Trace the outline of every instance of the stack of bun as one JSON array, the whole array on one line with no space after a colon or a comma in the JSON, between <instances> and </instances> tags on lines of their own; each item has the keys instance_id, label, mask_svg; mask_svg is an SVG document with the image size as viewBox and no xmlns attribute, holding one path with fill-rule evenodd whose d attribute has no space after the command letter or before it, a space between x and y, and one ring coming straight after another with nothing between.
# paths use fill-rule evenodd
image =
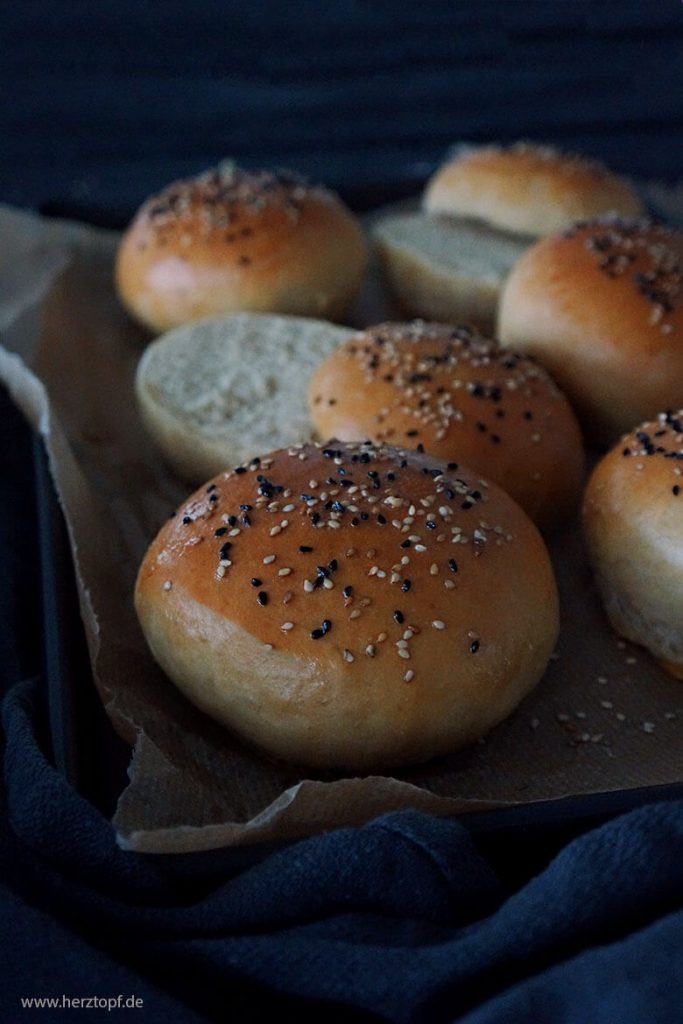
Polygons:
<instances>
[{"instance_id":1,"label":"stack of bun","mask_svg":"<svg viewBox=\"0 0 683 1024\"><path fill-rule=\"evenodd\" d=\"M373 234L389 286L405 314L461 323L472 322L486 332L493 331L501 288L512 267L535 238L581 219L611 211L627 216L637 216L644 210L633 187L597 162L542 146L524 142L505 147L496 146L462 147L434 175L426 187L419 212L392 212L378 219Z\"/></svg>"}]
</instances>

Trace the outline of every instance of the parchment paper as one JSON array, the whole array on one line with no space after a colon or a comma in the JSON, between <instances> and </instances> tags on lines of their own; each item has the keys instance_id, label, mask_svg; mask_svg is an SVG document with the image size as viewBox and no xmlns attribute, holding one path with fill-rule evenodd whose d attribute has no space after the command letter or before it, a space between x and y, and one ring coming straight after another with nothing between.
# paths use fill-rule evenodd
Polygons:
<instances>
[{"instance_id":1,"label":"parchment paper","mask_svg":"<svg viewBox=\"0 0 683 1024\"><path fill-rule=\"evenodd\" d=\"M293 766L274 763L253 753L187 703L154 665L136 621L131 600L135 574L149 541L189 489L167 472L138 419L132 388L134 369L149 337L131 322L116 300L111 281L117 235L68 222L45 220L7 207L0 209L0 375L35 428L44 436L54 480L67 521L94 679L112 722L133 747L129 782L113 820L122 846L143 851L176 852L296 837L344 824L358 824L390 808L412 807L438 814L683 781L683 687L658 669L646 653L620 641L606 623L596 597L576 523L553 538L551 546L562 598L562 631L557 654L540 686L507 721L472 749L389 777L308 776ZM389 311L374 276L352 318L355 325L377 322ZM682 194L659 187L655 201L674 210Z\"/></svg>"}]
</instances>

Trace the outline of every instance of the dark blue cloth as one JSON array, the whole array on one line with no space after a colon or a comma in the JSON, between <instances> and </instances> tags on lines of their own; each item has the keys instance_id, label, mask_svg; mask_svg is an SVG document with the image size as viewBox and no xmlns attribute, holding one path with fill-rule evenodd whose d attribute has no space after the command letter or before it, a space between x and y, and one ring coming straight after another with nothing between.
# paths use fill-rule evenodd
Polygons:
<instances>
[{"instance_id":1,"label":"dark blue cloth","mask_svg":"<svg viewBox=\"0 0 683 1024\"><path fill-rule=\"evenodd\" d=\"M339 830L271 852L258 849L245 868L244 854L226 850L213 856L156 857L120 851L107 821L67 786L41 750L42 716L39 684L34 681L14 686L4 704L6 811L2 840L5 944L0 957L5 1020L20 1019L21 996L136 996L144 1000L143 1020L166 1021L273 1019L273 1012L293 1011L302 1019L444 1022L462 1020L471 1023L669 1024L681 1019L683 984L679 963L683 926L683 803L664 803L637 810L573 841L547 868L516 891L508 891L461 822L408 812L386 814L362 828ZM57 1010L44 1019L73 1020L73 1010Z\"/></svg>"}]
</instances>

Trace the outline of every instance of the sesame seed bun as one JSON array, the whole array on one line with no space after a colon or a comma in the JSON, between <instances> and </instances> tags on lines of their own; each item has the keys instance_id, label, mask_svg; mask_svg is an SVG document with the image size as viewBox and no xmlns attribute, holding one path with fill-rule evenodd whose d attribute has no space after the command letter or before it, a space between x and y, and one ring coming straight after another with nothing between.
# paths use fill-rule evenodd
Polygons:
<instances>
[{"instance_id":1,"label":"sesame seed bun","mask_svg":"<svg viewBox=\"0 0 683 1024\"><path fill-rule=\"evenodd\" d=\"M590 440L610 443L637 423L656 416L659 410L679 407L683 401L683 234L643 221L623 221L607 218L585 223L537 242L514 266L503 291L499 315L499 334L504 343L534 356L549 370L573 404Z\"/></svg>"},{"instance_id":2,"label":"sesame seed bun","mask_svg":"<svg viewBox=\"0 0 683 1024\"><path fill-rule=\"evenodd\" d=\"M529 358L514 353L466 328L416 321L412 323L386 323L357 334L335 349L316 371L309 385L310 414L319 436L423 447L429 454L448 461L462 462L504 488L543 529L552 527L575 510L583 484L584 458L580 431L572 409L545 370Z\"/></svg>"},{"instance_id":3,"label":"sesame seed bun","mask_svg":"<svg viewBox=\"0 0 683 1024\"><path fill-rule=\"evenodd\" d=\"M362 771L426 760L471 742L504 718L541 678L558 633L558 596L549 557L539 533L523 512L503 491L462 467L452 473L443 462L397 449L337 443L324 449L311 445L281 450L219 476L188 499L153 541L139 572L135 596L137 612L152 653L170 678L202 710L272 756L315 767Z\"/></svg>"},{"instance_id":4,"label":"sesame seed bun","mask_svg":"<svg viewBox=\"0 0 683 1024\"><path fill-rule=\"evenodd\" d=\"M427 185L422 205L427 213L480 219L493 226L523 234L538 236L556 231L575 221L610 212L630 217L641 215L644 211L639 198L629 183L613 174L598 161L558 151L552 147L520 142L510 146L462 147L455 157L439 168Z\"/></svg>"},{"instance_id":5,"label":"sesame seed bun","mask_svg":"<svg viewBox=\"0 0 683 1024\"><path fill-rule=\"evenodd\" d=\"M343 315L358 291L366 264L366 245L358 221L333 193L319 186L314 187L290 172L248 171L226 164L197 178L175 183L144 204L121 241L116 264L116 283L121 300L136 319L155 333L210 315L240 311L271 312L336 319Z\"/></svg>"},{"instance_id":6,"label":"sesame seed bun","mask_svg":"<svg viewBox=\"0 0 683 1024\"><path fill-rule=\"evenodd\" d=\"M625 436L599 463L591 476L584 500L583 519L589 553L606 612L615 630L628 639L647 648L664 668L677 678L683 679L683 413L683 408L676 413L662 414Z\"/></svg>"}]
</instances>

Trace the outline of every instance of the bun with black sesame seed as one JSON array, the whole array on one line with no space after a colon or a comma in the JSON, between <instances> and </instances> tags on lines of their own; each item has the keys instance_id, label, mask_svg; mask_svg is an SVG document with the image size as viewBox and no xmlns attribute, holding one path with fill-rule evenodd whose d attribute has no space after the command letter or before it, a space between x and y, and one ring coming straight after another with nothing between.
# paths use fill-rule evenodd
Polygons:
<instances>
[{"instance_id":1,"label":"bun with black sesame seed","mask_svg":"<svg viewBox=\"0 0 683 1024\"><path fill-rule=\"evenodd\" d=\"M683 401L683 233L641 220L624 221L614 218L598 218L541 240L522 256L508 278L501 299L498 329L503 342L538 359L551 373L572 402L589 440L608 444L637 423L656 416L662 408L678 408Z\"/></svg>"},{"instance_id":2,"label":"bun with black sesame seed","mask_svg":"<svg viewBox=\"0 0 683 1024\"><path fill-rule=\"evenodd\" d=\"M143 205L122 239L117 258L116 282L120 298L131 314L145 326L156 333L204 317L225 312L258 311L336 319L341 318L359 290L366 263L366 245L359 223L335 194L319 186L312 186L293 172L246 171L227 163L196 178L171 185Z\"/></svg>"},{"instance_id":3,"label":"bun with black sesame seed","mask_svg":"<svg viewBox=\"0 0 683 1024\"><path fill-rule=\"evenodd\" d=\"M682 409L676 413L665 413L628 434L602 459L593 472L584 498L583 517L586 540L597 583L607 615L616 631L626 638L647 648L667 671L683 680L683 413Z\"/></svg>"},{"instance_id":4,"label":"bun with black sesame seed","mask_svg":"<svg viewBox=\"0 0 683 1024\"><path fill-rule=\"evenodd\" d=\"M161 530L142 562L134 596L140 622L155 659L192 702L268 755L309 766L359 772L428 760L474 741L510 713L543 674L558 634L558 598L552 567L543 541L528 517L503 491L461 466L456 473L426 455L393 448L333 442L326 448L309 445L276 452L219 476L196 492Z\"/></svg>"},{"instance_id":5,"label":"bun with black sesame seed","mask_svg":"<svg viewBox=\"0 0 683 1024\"><path fill-rule=\"evenodd\" d=\"M572 408L544 369L527 356L518 355L466 328L416 321L409 323L385 323L356 334L334 350L313 375L309 387L310 415L320 437L334 436L344 441L368 439L377 442L423 448L430 454L451 463L462 462L507 490L539 526L547 530L569 516L578 504L583 484L584 458L581 434Z\"/></svg>"},{"instance_id":6,"label":"bun with black sesame seed","mask_svg":"<svg viewBox=\"0 0 683 1024\"><path fill-rule=\"evenodd\" d=\"M596 161L528 142L519 142L509 146L485 145L461 145L427 182L419 211L391 211L378 218L373 232L387 281L405 314L474 323L485 332L493 332L502 286L514 263L538 236L563 228L574 221L607 212L636 217L645 211L633 187Z\"/></svg>"},{"instance_id":7,"label":"bun with black sesame seed","mask_svg":"<svg viewBox=\"0 0 683 1024\"><path fill-rule=\"evenodd\" d=\"M171 330L147 346L138 365L134 389L144 424L167 462L179 476L196 485L230 465L247 460L262 451L310 439L311 429L306 410L306 382L319 362L348 336L349 330L317 319L267 314L244 313L209 318Z\"/></svg>"}]
</instances>

